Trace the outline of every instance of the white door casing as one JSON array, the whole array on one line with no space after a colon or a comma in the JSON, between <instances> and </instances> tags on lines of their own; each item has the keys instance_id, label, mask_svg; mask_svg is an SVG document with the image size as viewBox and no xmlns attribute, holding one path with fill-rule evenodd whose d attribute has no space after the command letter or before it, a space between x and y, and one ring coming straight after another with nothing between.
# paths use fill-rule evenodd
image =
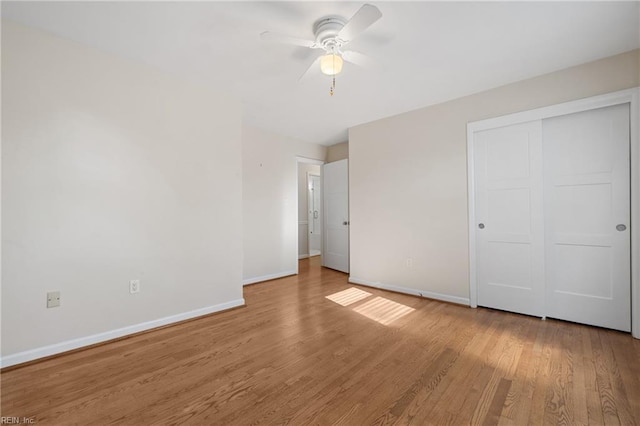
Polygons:
<instances>
[{"instance_id":1,"label":"white door casing","mask_svg":"<svg viewBox=\"0 0 640 426\"><path fill-rule=\"evenodd\" d=\"M623 104L543 120L545 219L545 252L547 316L567 320L630 332L631 321L630 312L630 251L629 104Z\"/></svg>"},{"instance_id":2,"label":"white door casing","mask_svg":"<svg viewBox=\"0 0 640 426\"><path fill-rule=\"evenodd\" d=\"M348 197L348 159L325 164L322 169L323 207L324 224L323 228L322 261L323 266L347 273L349 272L349 220Z\"/></svg>"},{"instance_id":3,"label":"white door casing","mask_svg":"<svg viewBox=\"0 0 640 426\"><path fill-rule=\"evenodd\" d=\"M540 120L526 123L478 132L475 136L476 214L478 303L483 306L544 317L544 254L541 167L542 146L541 139L541 125Z\"/></svg>"}]
</instances>

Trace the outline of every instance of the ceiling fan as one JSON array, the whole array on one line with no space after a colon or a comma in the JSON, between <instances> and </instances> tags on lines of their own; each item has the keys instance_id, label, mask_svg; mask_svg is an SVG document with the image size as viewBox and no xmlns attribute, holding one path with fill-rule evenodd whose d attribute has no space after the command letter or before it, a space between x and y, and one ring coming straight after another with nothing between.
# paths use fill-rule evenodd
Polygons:
<instances>
[{"instance_id":1,"label":"ceiling fan","mask_svg":"<svg viewBox=\"0 0 640 426\"><path fill-rule=\"evenodd\" d=\"M335 76L342 71L343 61L363 66L367 61L368 57L358 52L342 49L349 43L383 16L377 7L370 4L364 4L348 21L339 16L328 16L318 19L313 26L315 40L308 40L265 31L261 35L262 41L270 41L322 50L322 54L318 55L300 78L301 79L313 68L319 65L322 73L333 77L333 83L329 93L333 95L335 87Z\"/></svg>"}]
</instances>

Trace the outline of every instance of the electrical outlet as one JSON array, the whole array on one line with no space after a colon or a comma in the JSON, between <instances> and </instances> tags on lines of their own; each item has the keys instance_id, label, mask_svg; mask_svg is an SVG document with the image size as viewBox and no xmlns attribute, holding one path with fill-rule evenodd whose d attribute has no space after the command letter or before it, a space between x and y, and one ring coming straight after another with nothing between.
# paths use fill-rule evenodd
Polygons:
<instances>
[{"instance_id":1,"label":"electrical outlet","mask_svg":"<svg viewBox=\"0 0 640 426\"><path fill-rule=\"evenodd\" d=\"M60 294L59 290L54 292L48 292L47 295L47 308L59 307L60 305Z\"/></svg>"},{"instance_id":2,"label":"electrical outlet","mask_svg":"<svg viewBox=\"0 0 640 426\"><path fill-rule=\"evenodd\" d=\"M130 284L129 289L131 294L135 294L140 292L140 280L136 279L137 280L130 280Z\"/></svg>"},{"instance_id":3,"label":"electrical outlet","mask_svg":"<svg viewBox=\"0 0 640 426\"><path fill-rule=\"evenodd\" d=\"M406 267L408 268L412 268L413 264L413 259L411 258L407 258L405 262Z\"/></svg>"}]
</instances>

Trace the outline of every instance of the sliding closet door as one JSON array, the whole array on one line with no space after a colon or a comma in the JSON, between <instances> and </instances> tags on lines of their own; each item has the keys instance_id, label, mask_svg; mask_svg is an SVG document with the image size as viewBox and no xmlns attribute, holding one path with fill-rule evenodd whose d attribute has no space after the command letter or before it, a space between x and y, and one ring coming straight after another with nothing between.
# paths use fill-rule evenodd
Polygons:
<instances>
[{"instance_id":1,"label":"sliding closet door","mask_svg":"<svg viewBox=\"0 0 640 426\"><path fill-rule=\"evenodd\" d=\"M626 331L630 331L630 224L629 105L625 104L543 120L545 216L546 288L547 316L561 319Z\"/></svg>"},{"instance_id":2,"label":"sliding closet door","mask_svg":"<svg viewBox=\"0 0 640 426\"><path fill-rule=\"evenodd\" d=\"M476 194L476 222L478 305L537 316L544 316L544 243L541 166L541 121L536 121L476 133L474 137L474 162Z\"/></svg>"}]
</instances>

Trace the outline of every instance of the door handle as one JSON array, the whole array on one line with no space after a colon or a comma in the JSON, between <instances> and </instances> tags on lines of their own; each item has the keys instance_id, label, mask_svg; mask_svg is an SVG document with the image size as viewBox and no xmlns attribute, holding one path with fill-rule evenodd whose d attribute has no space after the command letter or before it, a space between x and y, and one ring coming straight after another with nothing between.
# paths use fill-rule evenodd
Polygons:
<instances>
[{"instance_id":1,"label":"door handle","mask_svg":"<svg viewBox=\"0 0 640 426\"><path fill-rule=\"evenodd\" d=\"M345 226L350 224L350 222L348 221L343 221L343 225L345 225Z\"/></svg>"},{"instance_id":2,"label":"door handle","mask_svg":"<svg viewBox=\"0 0 640 426\"><path fill-rule=\"evenodd\" d=\"M485 227L484 223L479 223L478 226L479 229L484 229Z\"/></svg>"},{"instance_id":3,"label":"door handle","mask_svg":"<svg viewBox=\"0 0 640 426\"><path fill-rule=\"evenodd\" d=\"M616 227L616 230L621 232L626 230L627 229L626 225L622 224L618 224Z\"/></svg>"}]
</instances>

